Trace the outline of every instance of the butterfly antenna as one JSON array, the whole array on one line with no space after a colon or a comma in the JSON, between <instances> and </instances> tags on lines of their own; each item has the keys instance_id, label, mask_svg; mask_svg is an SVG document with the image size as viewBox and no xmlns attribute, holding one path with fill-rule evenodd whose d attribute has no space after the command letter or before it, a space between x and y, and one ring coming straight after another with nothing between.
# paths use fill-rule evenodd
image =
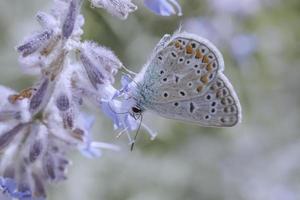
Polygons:
<instances>
[{"instance_id":1,"label":"butterfly antenna","mask_svg":"<svg viewBox=\"0 0 300 200\"><path fill-rule=\"evenodd\" d=\"M123 65L122 66L122 67L125 71L129 73L129 74L136 75L136 73L130 70Z\"/></svg>"},{"instance_id":2,"label":"butterfly antenna","mask_svg":"<svg viewBox=\"0 0 300 200\"><path fill-rule=\"evenodd\" d=\"M127 77L131 79L130 80L138 86L140 85L131 77L129 76ZM129 75L124 72L121 72L125 75ZM134 73L134 72L133 71L133 73Z\"/></svg>"},{"instance_id":3,"label":"butterfly antenna","mask_svg":"<svg viewBox=\"0 0 300 200\"><path fill-rule=\"evenodd\" d=\"M137 130L133 141L131 145L131 151L133 151L135 143L136 140L139 132L140 131L143 119L143 115L141 113L140 117L140 121L139 126Z\"/></svg>"}]
</instances>

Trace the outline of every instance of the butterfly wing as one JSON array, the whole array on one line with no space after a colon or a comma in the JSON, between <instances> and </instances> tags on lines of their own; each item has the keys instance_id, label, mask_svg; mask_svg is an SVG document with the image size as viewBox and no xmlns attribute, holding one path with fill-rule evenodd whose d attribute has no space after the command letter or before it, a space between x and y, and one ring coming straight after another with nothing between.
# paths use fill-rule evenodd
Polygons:
<instances>
[{"instance_id":1,"label":"butterfly wing","mask_svg":"<svg viewBox=\"0 0 300 200\"><path fill-rule=\"evenodd\" d=\"M150 104L148 109L157 113L162 116L167 118L180 120L190 122L196 123L200 125L205 126L228 127L233 126L238 123L241 119L241 107L239 101L235 92L232 86L228 80L224 75L220 73L207 90L201 95L188 99L176 99L178 100Z\"/></svg>"},{"instance_id":2,"label":"butterfly wing","mask_svg":"<svg viewBox=\"0 0 300 200\"><path fill-rule=\"evenodd\" d=\"M239 102L233 88L228 80L222 72L224 68L224 62L222 56L215 46L208 41L196 35L185 33L180 33L174 35L156 51L144 71L134 80L138 83L137 96L138 104L142 107L153 111L164 117L198 123L205 126L233 126L241 119L241 110Z\"/></svg>"}]
</instances>

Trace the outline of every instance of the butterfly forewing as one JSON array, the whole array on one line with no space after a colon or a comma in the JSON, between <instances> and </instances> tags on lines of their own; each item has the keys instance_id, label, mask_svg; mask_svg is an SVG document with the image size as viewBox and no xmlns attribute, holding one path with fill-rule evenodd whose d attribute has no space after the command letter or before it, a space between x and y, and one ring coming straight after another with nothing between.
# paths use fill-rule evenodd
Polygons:
<instances>
[{"instance_id":1,"label":"butterfly forewing","mask_svg":"<svg viewBox=\"0 0 300 200\"><path fill-rule=\"evenodd\" d=\"M211 85L209 89L202 95L194 97L189 99L171 101L173 102L155 103L149 105L149 109L167 118L181 120L190 122L197 123L204 126L209 126L226 127L233 126L238 123L241 119L241 110L239 101L230 83L225 76L220 74L217 78Z\"/></svg>"},{"instance_id":2,"label":"butterfly forewing","mask_svg":"<svg viewBox=\"0 0 300 200\"><path fill-rule=\"evenodd\" d=\"M186 37L182 36L174 37L158 52L155 55L149 65L144 77L144 81L145 89L149 88L148 85L155 89L155 93L151 95L151 101L156 102L167 102L175 100L183 100L202 95L207 89L213 80L214 81L218 72L223 70L223 61L217 49L207 41L191 35L187 35Z\"/></svg>"}]
</instances>

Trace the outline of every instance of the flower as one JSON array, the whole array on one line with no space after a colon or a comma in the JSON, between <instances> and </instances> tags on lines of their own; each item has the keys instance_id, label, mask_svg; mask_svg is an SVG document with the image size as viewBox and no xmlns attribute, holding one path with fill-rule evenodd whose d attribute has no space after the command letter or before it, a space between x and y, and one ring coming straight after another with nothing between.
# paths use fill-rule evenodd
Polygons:
<instances>
[{"instance_id":1,"label":"flower","mask_svg":"<svg viewBox=\"0 0 300 200\"><path fill-rule=\"evenodd\" d=\"M90 0L92 5L95 7L102 8L103 8L112 15L124 20L127 19L129 13L134 12L136 9L137 11L137 6L130 1L132 0Z\"/></svg>"},{"instance_id":2,"label":"flower","mask_svg":"<svg viewBox=\"0 0 300 200\"><path fill-rule=\"evenodd\" d=\"M36 75L38 80L33 86L18 92L0 85L1 96L0 101L0 149L3 153L0 162L3 173L0 173L0 188L7 196L22 200L40 200L46 198L46 187L49 183L61 181L67 179L67 168L71 161L66 157L72 149L77 149L88 157L101 156L101 149L119 150L117 146L102 142L92 141L91 129L94 119L81 111L81 106L85 100L91 100L99 106L100 99L111 98L115 90L111 84L114 82L114 76L122 64L111 50L91 42L81 41L82 27L84 20L79 11L81 4L81 0L56 0L50 13L38 12L37 18L42 30L28 37L15 49L20 53L19 60L25 70Z\"/></svg>"},{"instance_id":3,"label":"flower","mask_svg":"<svg viewBox=\"0 0 300 200\"><path fill-rule=\"evenodd\" d=\"M175 15L181 16L182 14L181 6L179 4L176 0L144 0L144 5L153 12L159 15L166 16Z\"/></svg>"},{"instance_id":4,"label":"flower","mask_svg":"<svg viewBox=\"0 0 300 200\"><path fill-rule=\"evenodd\" d=\"M39 31L27 37L15 48L19 54L19 61L24 72L35 75L37 80L32 86L19 92L0 85L0 149L1 153L0 168L0 190L6 198L24 200L44 200L47 196L46 186L50 183L55 183L67 179L67 169L71 162L68 158L69 151L76 149L89 158L100 156L103 149L118 151L119 147L104 142L94 141L91 130L95 117L82 111L82 106L86 101L90 101L98 108L102 108L103 112L113 121L114 127L126 133L131 144L135 143L131 138L130 133L139 129L140 126L146 128L152 139L157 135L132 114L132 107L137 103L127 94L134 86L129 77L122 77L122 90L117 90L113 87L114 77L123 64L111 50L107 48L90 41L82 41L84 19L80 12L82 0L54 0L54 5L50 12L38 12L36 18L41 27ZM104 8L113 15L125 20L129 13L134 11L138 8L129 0L91 0L92 6ZM181 8L175 0L146 2L144 3L155 12L161 15L181 14Z\"/></svg>"}]
</instances>

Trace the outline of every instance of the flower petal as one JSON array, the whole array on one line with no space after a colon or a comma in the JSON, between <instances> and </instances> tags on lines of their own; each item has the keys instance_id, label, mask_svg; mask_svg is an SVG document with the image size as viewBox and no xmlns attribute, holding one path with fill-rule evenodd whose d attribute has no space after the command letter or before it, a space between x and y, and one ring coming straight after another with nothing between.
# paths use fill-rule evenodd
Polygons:
<instances>
[{"instance_id":1,"label":"flower petal","mask_svg":"<svg viewBox=\"0 0 300 200\"><path fill-rule=\"evenodd\" d=\"M166 16L174 15L176 14L179 16L183 15L182 14L181 6L179 4L176 0L144 0L144 5L153 12L159 15Z\"/></svg>"},{"instance_id":2,"label":"flower petal","mask_svg":"<svg viewBox=\"0 0 300 200\"><path fill-rule=\"evenodd\" d=\"M137 6L130 1L132 0L91 0L92 5L95 7L103 8L105 9L111 14L124 20L125 19L127 18L129 13L134 11L137 10Z\"/></svg>"}]
</instances>

